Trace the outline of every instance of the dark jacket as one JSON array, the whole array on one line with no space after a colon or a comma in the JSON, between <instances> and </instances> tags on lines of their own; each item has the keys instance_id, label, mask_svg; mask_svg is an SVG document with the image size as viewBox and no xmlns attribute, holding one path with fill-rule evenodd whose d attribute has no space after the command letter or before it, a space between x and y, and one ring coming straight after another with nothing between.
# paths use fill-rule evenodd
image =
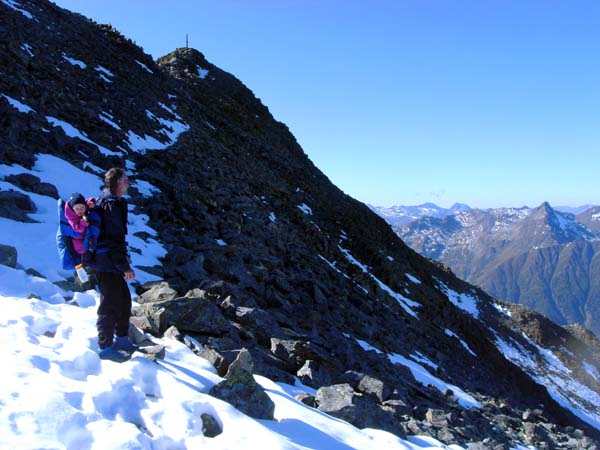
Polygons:
<instances>
[{"instance_id":1,"label":"dark jacket","mask_svg":"<svg viewBox=\"0 0 600 450\"><path fill-rule=\"evenodd\" d=\"M101 218L101 230L98 242L94 267L97 272L119 272L123 273L130 269L130 265L126 239L127 231L128 206L126 200L122 198L118 198L106 190L98 201Z\"/></svg>"}]
</instances>

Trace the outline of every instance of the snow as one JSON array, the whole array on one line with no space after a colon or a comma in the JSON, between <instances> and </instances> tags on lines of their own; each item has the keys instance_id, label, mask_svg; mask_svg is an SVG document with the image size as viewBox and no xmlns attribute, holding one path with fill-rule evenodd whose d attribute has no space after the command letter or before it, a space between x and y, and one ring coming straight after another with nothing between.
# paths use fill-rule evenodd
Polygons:
<instances>
[{"instance_id":1,"label":"snow","mask_svg":"<svg viewBox=\"0 0 600 450\"><path fill-rule=\"evenodd\" d=\"M584 361L583 364L584 370L598 382L600 382L600 374L599 374L597 369L592 365Z\"/></svg>"},{"instance_id":2,"label":"snow","mask_svg":"<svg viewBox=\"0 0 600 450\"><path fill-rule=\"evenodd\" d=\"M221 239L217 239L215 240L218 245L223 247L229 245L226 242Z\"/></svg>"},{"instance_id":3,"label":"snow","mask_svg":"<svg viewBox=\"0 0 600 450\"><path fill-rule=\"evenodd\" d=\"M160 192L160 190L147 181L141 180L136 180L131 183L138 191L142 196L148 197L152 197L155 193Z\"/></svg>"},{"instance_id":4,"label":"snow","mask_svg":"<svg viewBox=\"0 0 600 450\"><path fill-rule=\"evenodd\" d=\"M274 212L270 212L269 215L269 219L272 223L276 223L277 220L275 215Z\"/></svg>"},{"instance_id":5,"label":"snow","mask_svg":"<svg viewBox=\"0 0 600 450\"><path fill-rule=\"evenodd\" d=\"M394 260L395 259L391 256L387 256L388 261L393 262Z\"/></svg>"},{"instance_id":6,"label":"snow","mask_svg":"<svg viewBox=\"0 0 600 450\"><path fill-rule=\"evenodd\" d=\"M275 404L275 420L257 420L245 415L230 405L209 395L210 388L222 380L208 361L198 356L184 344L169 338L151 338L154 342L165 346L166 359L152 362L134 354L132 359L122 364L100 360L96 352L97 341L95 324L98 295L95 291L73 294L79 306L64 303L54 304L38 299L8 294L4 291L27 292L26 280L20 276L2 277L0 303L3 313L0 319L0 340L4 365L3 388L0 392L0 448L149 449L158 450L196 448L224 449L247 448L266 448L276 450L326 449L335 450L386 448L390 450L459 449L456 445L448 447L431 438L411 436L404 440L384 431L371 429L360 430L341 420L331 417L296 400L293 395L304 392L314 395L315 391L298 383L294 385L274 382L260 375L255 378ZM222 427L223 433L213 438L202 436L202 414L212 415ZM5 270L24 275L23 271L0 266L0 274Z\"/></svg>"},{"instance_id":7,"label":"snow","mask_svg":"<svg viewBox=\"0 0 600 450\"><path fill-rule=\"evenodd\" d=\"M36 207L36 211L28 215L36 223L23 223L0 217L0 243L19 249L17 256L17 267L22 270L33 269L45 278L38 278L23 274L23 286L27 286L28 291L25 295L33 294L47 300L56 294L61 294L62 290L49 282L61 281L71 276L71 273L61 269L56 247L56 232L58 225L57 201L50 197L24 191L8 182L0 181L0 190L13 190L29 196ZM99 188L103 183L103 173L96 175L84 171L57 157L46 154L38 154L32 171L17 165L0 165L0 178L10 175L26 173L39 177L42 182L47 182L57 187L60 197L66 199L74 192L82 192L85 197L99 195ZM129 231L128 240L131 251L132 264L136 272L136 282L141 283L158 280L156 276L147 273L139 268L160 265L160 258L164 257L166 251L158 241L151 237L145 241L133 234L143 232L155 237L157 232L147 225L149 218L143 214L130 212L128 227ZM2 280L18 275L4 269L0 276ZM4 283L0 283L0 295L18 295L3 292Z\"/></svg>"},{"instance_id":8,"label":"snow","mask_svg":"<svg viewBox=\"0 0 600 450\"><path fill-rule=\"evenodd\" d=\"M327 265L337 272L345 277L345 278L350 279L350 277L335 266L335 260L333 263L326 259L326 258L319 254L318 257L325 262L326 262Z\"/></svg>"},{"instance_id":9,"label":"snow","mask_svg":"<svg viewBox=\"0 0 600 450\"><path fill-rule=\"evenodd\" d=\"M420 283L422 282L415 277L408 273L405 273L405 276L413 283L418 285L422 284Z\"/></svg>"},{"instance_id":10,"label":"snow","mask_svg":"<svg viewBox=\"0 0 600 450\"><path fill-rule=\"evenodd\" d=\"M14 10L22 14L29 19L33 19L33 15L29 12L26 10L22 9L21 4L14 0L0 0L3 3Z\"/></svg>"},{"instance_id":11,"label":"snow","mask_svg":"<svg viewBox=\"0 0 600 450\"><path fill-rule=\"evenodd\" d=\"M103 121L108 124L112 127L118 130L121 130L121 127L113 121L114 117L110 114L106 112L102 111L98 117Z\"/></svg>"},{"instance_id":12,"label":"snow","mask_svg":"<svg viewBox=\"0 0 600 450\"><path fill-rule=\"evenodd\" d=\"M95 70L102 73L103 74L110 77L114 77L114 74L109 70L102 66L99 65L94 68L94 70ZM108 80L111 81L113 80Z\"/></svg>"},{"instance_id":13,"label":"snow","mask_svg":"<svg viewBox=\"0 0 600 450\"><path fill-rule=\"evenodd\" d=\"M197 66L196 65L199 78L204 79L206 78L210 71L199 66Z\"/></svg>"},{"instance_id":14,"label":"snow","mask_svg":"<svg viewBox=\"0 0 600 450\"><path fill-rule=\"evenodd\" d=\"M571 376L571 372L550 350L544 349L525 337L535 352L530 351L513 339L509 342L496 335L495 345L507 359L525 371L539 384L545 387L552 398L565 409L569 410L575 415L595 428L600 429L600 408L595 405L600 405L600 395L578 381Z\"/></svg>"},{"instance_id":15,"label":"snow","mask_svg":"<svg viewBox=\"0 0 600 450\"><path fill-rule=\"evenodd\" d=\"M46 120L53 126L62 128L66 135L72 138L78 138L82 140L91 144L95 145L101 153L107 156L122 155L118 152L115 152L97 144L85 136L85 134L76 128L72 125L59 119L50 116L46 116Z\"/></svg>"},{"instance_id":16,"label":"snow","mask_svg":"<svg viewBox=\"0 0 600 450\"><path fill-rule=\"evenodd\" d=\"M507 308L500 304L494 302L493 301L492 306L496 309L501 313L509 317L513 316L512 315L511 311L507 309Z\"/></svg>"},{"instance_id":17,"label":"snow","mask_svg":"<svg viewBox=\"0 0 600 450\"><path fill-rule=\"evenodd\" d=\"M447 297L451 303L470 314L477 319L479 319L479 310L477 306L477 298L471 295L457 292L449 288L441 281L437 280L439 284L441 289Z\"/></svg>"},{"instance_id":18,"label":"snow","mask_svg":"<svg viewBox=\"0 0 600 450\"><path fill-rule=\"evenodd\" d=\"M104 75L103 74L99 74L99 77L104 81L108 83L112 83L112 80L108 78Z\"/></svg>"},{"instance_id":19,"label":"snow","mask_svg":"<svg viewBox=\"0 0 600 450\"><path fill-rule=\"evenodd\" d=\"M98 167L91 163L87 161L83 162L82 167L84 169L88 169L88 168L94 172L98 175L104 176L106 170Z\"/></svg>"},{"instance_id":20,"label":"snow","mask_svg":"<svg viewBox=\"0 0 600 450\"><path fill-rule=\"evenodd\" d=\"M428 358L418 351L413 354L411 354L408 356L417 362L426 364L434 370L434 371L438 369L438 365L434 363Z\"/></svg>"},{"instance_id":21,"label":"snow","mask_svg":"<svg viewBox=\"0 0 600 450\"><path fill-rule=\"evenodd\" d=\"M442 393L450 390L457 399L459 404L466 409L477 408L481 408L482 406L477 400L457 386L445 382L429 373L429 371L419 364L412 361L400 355L391 353L388 357L392 363L403 365L409 369L416 380L426 386L431 385Z\"/></svg>"},{"instance_id":22,"label":"snow","mask_svg":"<svg viewBox=\"0 0 600 450\"><path fill-rule=\"evenodd\" d=\"M143 63L137 60L134 61L147 72L151 74L155 73L150 69Z\"/></svg>"},{"instance_id":23,"label":"snow","mask_svg":"<svg viewBox=\"0 0 600 450\"><path fill-rule=\"evenodd\" d=\"M592 220L596 220L600 221L600 213L595 213L597 214L592 214L591 219Z\"/></svg>"},{"instance_id":24,"label":"snow","mask_svg":"<svg viewBox=\"0 0 600 450\"><path fill-rule=\"evenodd\" d=\"M81 68L82 69L84 69L88 66L83 62L81 61L76 59L69 56L63 52L63 54L62 55L64 60L75 66L77 66Z\"/></svg>"},{"instance_id":25,"label":"snow","mask_svg":"<svg viewBox=\"0 0 600 450\"><path fill-rule=\"evenodd\" d=\"M155 116L155 115L148 111L146 111L150 118L154 119L163 125L163 129L157 130L157 134L161 134L166 138L166 143L159 142L156 138L146 135L142 137L131 131L127 133L130 148L136 152L144 154L148 150L163 150L175 144L180 134L189 130L189 126L186 123L175 120L170 120Z\"/></svg>"},{"instance_id":26,"label":"snow","mask_svg":"<svg viewBox=\"0 0 600 450\"><path fill-rule=\"evenodd\" d=\"M297 208L301 210L304 214L308 215L312 215L313 214L312 210L309 206L304 203L297 205Z\"/></svg>"},{"instance_id":27,"label":"snow","mask_svg":"<svg viewBox=\"0 0 600 450\"><path fill-rule=\"evenodd\" d=\"M21 49L22 49L28 53L31 57L33 57L35 56L33 52L30 50L32 49L31 45L25 43L21 45Z\"/></svg>"},{"instance_id":28,"label":"snow","mask_svg":"<svg viewBox=\"0 0 600 450\"><path fill-rule=\"evenodd\" d=\"M410 315L418 319L417 313L411 307L420 307L420 304L394 291L370 272L368 267L359 261L346 249L338 245L338 247L348 260L350 262L360 268L365 273L369 275L379 286L383 290L389 294L392 298L396 299L402 308Z\"/></svg>"},{"instance_id":29,"label":"snow","mask_svg":"<svg viewBox=\"0 0 600 450\"><path fill-rule=\"evenodd\" d=\"M449 329L445 329L445 334L451 337L453 337L457 339L461 344L472 356L477 357L476 353L473 352L465 341L460 338L460 337L450 330Z\"/></svg>"},{"instance_id":30,"label":"snow","mask_svg":"<svg viewBox=\"0 0 600 450\"><path fill-rule=\"evenodd\" d=\"M3 94L1 94L9 103L10 104L20 112L24 113L28 113L32 111L34 112L36 111L32 108L22 103L7 95Z\"/></svg>"},{"instance_id":31,"label":"snow","mask_svg":"<svg viewBox=\"0 0 600 450\"><path fill-rule=\"evenodd\" d=\"M398 354L391 353L386 355L392 364L399 364L408 368L411 372L416 381L426 386L431 385L439 391L443 393L449 390L452 391L461 406L466 409L477 408L483 407L477 400L460 388L454 385L447 383L440 379L432 375L429 371L419 364L404 357ZM355 339L363 349L369 351L374 351L379 354L386 354L375 347L360 339Z\"/></svg>"}]
</instances>

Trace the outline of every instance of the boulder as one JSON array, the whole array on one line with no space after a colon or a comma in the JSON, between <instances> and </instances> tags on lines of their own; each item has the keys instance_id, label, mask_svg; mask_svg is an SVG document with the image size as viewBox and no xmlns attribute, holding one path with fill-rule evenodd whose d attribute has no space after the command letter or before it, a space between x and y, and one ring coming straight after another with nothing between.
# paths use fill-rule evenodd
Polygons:
<instances>
[{"instance_id":1,"label":"boulder","mask_svg":"<svg viewBox=\"0 0 600 450\"><path fill-rule=\"evenodd\" d=\"M149 322L159 331L164 332L169 326L175 326L178 330L193 333L213 335L221 335L227 332L230 328L229 322L224 318L219 309L211 300L204 298L189 298L182 297L174 299L141 304L136 310L136 315L147 317Z\"/></svg>"},{"instance_id":2,"label":"boulder","mask_svg":"<svg viewBox=\"0 0 600 450\"><path fill-rule=\"evenodd\" d=\"M4 217L13 220L21 222L34 223L35 221L28 216L28 214L36 211L35 205L28 196L18 192L12 191L0 191L0 217Z\"/></svg>"},{"instance_id":3,"label":"boulder","mask_svg":"<svg viewBox=\"0 0 600 450\"><path fill-rule=\"evenodd\" d=\"M157 284L155 283L148 284L144 286L150 288L140 295L137 300L140 304L174 299L178 297L178 294L176 290L170 287L169 283L163 281Z\"/></svg>"},{"instance_id":4,"label":"boulder","mask_svg":"<svg viewBox=\"0 0 600 450\"><path fill-rule=\"evenodd\" d=\"M25 173L6 176L6 181L26 191L32 192L37 194L51 197L55 199L59 199L59 194L56 186L45 182L41 182L40 178L31 174Z\"/></svg>"},{"instance_id":5,"label":"boulder","mask_svg":"<svg viewBox=\"0 0 600 450\"><path fill-rule=\"evenodd\" d=\"M317 388L331 384L331 375L328 369L325 368L321 363L311 360L307 360L303 366L297 371L298 378L305 384L312 387Z\"/></svg>"},{"instance_id":6,"label":"boulder","mask_svg":"<svg viewBox=\"0 0 600 450\"><path fill-rule=\"evenodd\" d=\"M224 431L220 423L212 416L205 413L201 415L201 419L203 424L202 431L205 437L213 438L219 435Z\"/></svg>"},{"instance_id":7,"label":"boulder","mask_svg":"<svg viewBox=\"0 0 600 450\"><path fill-rule=\"evenodd\" d=\"M17 251L14 247L6 245L0 244L0 264L13 268L17 267L16 266L17 260Z\"/></svg>"},{"instance_id":8,"label":"boulder","mask_svg":"<svg viewBox=\"0 0 600 450\"><path fill-rule=\"evenodd\" d=\"M320 388L317 392L315 399L318 409L340 419L345 420L359 428L373 428L386 430L399 436L405 439L405 433L393 408L379 405L373 396L365 396L354 391L350 384L344 383Z\"/></svg>"},{"instance_id":9,"label":"boulder","mask_svg":"<svg viewBox=\"0 0 600 450\"><path fill-rule=\"evenodd\" d=\"M226 402L231 404L245 414L256 419L273 420L274 416L275 405L263 389L256 382L253 377L253 362L249 352L243 348L236 359L230 366L227 372L225 380L215 386L210 390L209 394Z\"/></svg>"}]
</instances>

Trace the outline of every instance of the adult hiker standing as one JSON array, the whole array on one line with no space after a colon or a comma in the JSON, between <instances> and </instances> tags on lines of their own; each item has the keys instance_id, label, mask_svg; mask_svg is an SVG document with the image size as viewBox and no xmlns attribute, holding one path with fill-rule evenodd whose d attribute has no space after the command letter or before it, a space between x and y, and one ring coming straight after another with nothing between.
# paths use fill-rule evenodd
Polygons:
<instances>
[{"instance_id":1,"label":"adult hiker standing","mask_svg":"<svg viewBox=\"0 0 600 450\"><path fill-rule=\"evenodd\" d=\"M97 247L94 267L96 271L100 296L100 304L98 309L97 325L99 353L100 358L121 362L129 358L130 354L138 348L129 340L129 321L131 314L132 301L127 281L135 279L135 274L131 267L126 241L127 229L128 205L124 198L130 185L126 172L121 168L111 168L105 175L105 186L98 204L101 217L101 230Z\"/></svg>"}]
</instances>

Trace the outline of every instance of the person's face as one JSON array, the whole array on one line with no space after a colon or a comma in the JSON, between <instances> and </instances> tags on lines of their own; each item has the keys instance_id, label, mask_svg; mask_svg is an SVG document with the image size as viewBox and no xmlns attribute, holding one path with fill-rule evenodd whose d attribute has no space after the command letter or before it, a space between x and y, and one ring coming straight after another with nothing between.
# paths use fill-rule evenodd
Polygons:
<instances>
[{"instance_id":1,"label":"person's face","mask_svg":"<svg viewBox=\"0 0 600 450\"><path fill-rule=\"evenodd\" d=\"M85 214L87 209L85 205L81 204L77 204L73 206L73 210L79 217L83 217Z\"/></svg>"},{"instance_id":2,"label":"person's face","mask_svg":"<svg viewBox=\"0 0 600 450\"><path fill-rule=\"evenodd\" d=\"M118 197L121 197L127 194L127 191L130 185L129 179L128 179L127 175L124 175L118 180L117 185L117 193L116 193Z\"/></svg>"}]
</instances>

